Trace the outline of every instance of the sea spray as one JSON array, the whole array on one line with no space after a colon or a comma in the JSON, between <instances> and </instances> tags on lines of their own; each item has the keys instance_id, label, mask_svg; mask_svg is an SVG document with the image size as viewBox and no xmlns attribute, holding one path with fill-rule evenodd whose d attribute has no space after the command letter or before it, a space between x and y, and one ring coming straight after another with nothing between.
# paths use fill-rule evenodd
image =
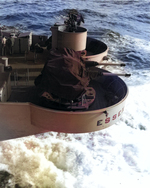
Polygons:
<instances>
[{"instance_id":1,"label":"sea spray","mask_svg":"<svg viewBox=\"0 0 150 188\"><path fill-rule=\"evenodd\" d=\"M19 139L8 141L2 142L0 146L1 146L1 150L3 154L1 157L1 163L8 165L8 171L13 175L12 184L17 184L22 187L30 185L34 187L49 187L49 186L58 188L59 187L67 187L68 184L71 188L74 183L75 179L67 170L64 166L66 162L63 157L63 153L67 154L66 153L61 146L64 144L60 143L50 143L50 139L46 139L46 140L42 142L38 138L32 137Z\"/></svg>"},{"instance_id":2,"label":"sea spray","mask_svg":"<svg viewBox=\"0 0 150 188\"><path fill-rule=\"evenodd\" d=\"M150 87L149 83L150 77L149 59L150 51L149 34L150 36L149 23L149 8L150 4L149 0L139 1L120 1L116 0L112 1L63 1L59 0L55 1L51 1L43 0L41 5L41 1L36 0L36 3L32 0L24 2L23 0L3 0L0 2L1 14L1 24L16 27L22 31L32 31L37 34L44 34L49 35L51 34L49 29L57 20L60 15L65 16L68 9L73 8L80 10L84 17L89 36L99 39L106 43L109 48L109 56L117 62L120 60L126 64L125 70L133 74L129 79L123 78L129 87L129 95L127 99L124 113L120 121L116 124L107 129L93 133L79 134L70 134L56 133L52 132L34 136L7 141L0 142L0 169L6 177L4 181L12 188L17 184L21 187L44 188L48 187L57 188L86 188L107 188L114 187L119 188L134 187L138 188L145 187L150 187L150 183L149 179L150 173L150 164L149 160L150 156L149 146L150 140L149 122L150 118L149 107L149 97ZM125 71L120 68L116 68L115 72Z\"/></svg>"}]
</instances>

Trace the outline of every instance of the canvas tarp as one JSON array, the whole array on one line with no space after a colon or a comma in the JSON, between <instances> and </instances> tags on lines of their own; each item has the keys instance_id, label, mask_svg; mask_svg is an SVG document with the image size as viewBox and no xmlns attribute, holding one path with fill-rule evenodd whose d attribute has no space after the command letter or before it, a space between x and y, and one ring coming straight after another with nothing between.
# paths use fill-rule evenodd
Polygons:
<instances>
[{"instance_id":1,"label":"canvas tarp","mask_svg":"<svg viewBox=\"0 0 150 188\"><path fill-rule=\"evenodd\" d=\"M38 85L43 92L45 91L52 94L56 95L57 97L69 100L73 100L80 96L85 90L88 85L90 80L85 70L85 66L81 60L81 53L70 49L65 48L63 49L58 49L51 51L47 62L44 67L42 71L40 82L39 81Z\"/></svg>"}]
</instances>

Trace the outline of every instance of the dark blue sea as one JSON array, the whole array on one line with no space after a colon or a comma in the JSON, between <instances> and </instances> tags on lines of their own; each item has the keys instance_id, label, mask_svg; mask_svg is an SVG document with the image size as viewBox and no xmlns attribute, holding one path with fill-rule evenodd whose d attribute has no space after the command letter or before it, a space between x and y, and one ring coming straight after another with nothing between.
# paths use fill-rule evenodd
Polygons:
<instances>
[{"instance_id":1,"label":"dark blue sea","mask_svg":"<svg viewBox=\"0 0 150 188\"><path fill-rule=\"evenodd\" d=\"M126 64L125 68L116 67L116 69L109 67L107 68L113 72L125 72L133 74L130 78L122 78L128 86L129 90L129 95L127 99L125 111L120 121L111 127L101 131L83 134L65 134L54 132L45 133L38 136L33 136L1 142L0 143L0 187L9 187L13 188L18 187L24 188L28 187L35 188L112 188L110 187L121 188L133 187L140 188L146 188L150 187L150 149L149 145L150 141L150 47L150 0L106 0L75 0L0 0L0 26L8 26L23 31L31 31L36 34L43 34L49 36L51 35L50 27L57 22L64 22L65 18L69 9L76 9L83 15L85 23L81 26L88 28L88 35L104 42L108 45L110 60L116 62L122 62ZM2 175L4 171L6 176Z\"/></svg>"}]
</instances>

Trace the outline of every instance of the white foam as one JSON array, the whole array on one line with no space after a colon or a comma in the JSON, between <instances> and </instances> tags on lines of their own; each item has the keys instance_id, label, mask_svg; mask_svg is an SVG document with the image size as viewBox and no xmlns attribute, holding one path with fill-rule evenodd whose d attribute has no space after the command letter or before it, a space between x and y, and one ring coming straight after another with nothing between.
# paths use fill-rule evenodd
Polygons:
<instances>
[{"instance_id":1,"label":"white foam","mask_svg":"<svg viewBox=\"0 0 150 188\"><path fill-rule=\"evenodd\" d=\"M104 130L92 133L80 134L65 134L52 132L29 137L0 142L0 159L1 163L0 170L6 170L13 174L14 178L10 181L13 186L17 182L21 187L30 185L44 188L50 186L56 188L92 188L90 187L99 188L99 187L108 188L114 186L117 188L131 187L133 186L137 188L150 186L149 178L150 170L150 164L149 160L150 156L149 146L150 140L149 136L150 132L149 124L150 120L150 109L149 111L150 102L149 98L150 94L149 73L143 70L144 76L144 85L140 84L143 82L138 81L138 74L132 76L129 81L129 95L127 99L124 113L122 119L116 124Z\"/></svg>"},{"instance_id":2,"label":"white foam","mask_svg":"<svg viewBox=\"0 0 150 188\"><path fill-rule=\"evenodd\" d=\"M1 142L1 163L8 165L9 172L13 174L14 176L13 182L17 183L21 186L26 186L30 184L34 187L47 187L51 185L51 187L77 188L105 187L107 188L113 185L118 188L123 187L129 187L133 185L140 188L141 185L150 185L149 182L148 176L150 172L150 165L149 161L150 155L148 151L150 141L149 132L131 128L122 120L115 125L105 130L93 133L79 134L74 135L70 134L46 133L37 137L33 136L9 141Z\"/></svg>"},{"instance_id":3,"label":"white foam","mask_svg":"<svg viewBox=\"0 0 150 188\"><path fill-rule=\"evenodd\" d=\"M149 148L150 138L150 130L149 126L150 118L150 112L149 110L150 102L149 98L150 94L150 86L149 82L150 78L150 74L149 67L137 70L130 64L125 70L132 71L132 77L127 79L123 78L129 86L129 95L127 99L125 110L122 119L116 124L107 129L93 133L79 134L64 134L51 132L39 135L2 142L0 142L0 170L4 170L8 171L14 175L10 182L12 188L18 183L21 187L29 186L29 184L33 187L44 188L48 187L57 188L125 188L129 187L144 188L150 187L149 174L150 176L150 152ZM106 30L112 29L121 30L123 35L119 35L116 32L112 33L112 38L109 36L103 36L106 38L101 38L109 47L112 54L111 56L115 58L115 55L122 54L131 60L133 59L133 66L138 62L140 66L144 61L148 67L150 43L149 40L143 39L144 38L140 33L133 31L130 36L130 26L128 31L117 27L118 20L116 20L116 24L114 24L114 28L111 28L109 20L112 19L113 12L118 13L114 8L105 5L103 10L101 9L106 15L107 22L104 17L101 21L98 13L97 22L95 22L95 17L91 12L89 15L90 21L87 20L86 24L90 29L97 28L99 38L99 27L106 28ZM86 7L90 7L91 3L86 1L82 3L81 7L77 0L74 5L85 11ZM124 68L117 67L114 71L112 67L108 67L110 71L118 73L124 71ZM65 4L63 0L63 9L68 9L68 0ZM56 11L56 4L53 4L52 11ZM94 2L95 12L98 5ZM57 17L60 22L63 17ZM58 6L60 10L62 10L62 6ZM129 33L129 35L125 35L123 33ZM117 11L121 11L124 9L119 9ZM45 5L47 5L48 1L46 1ZM140 60L143 62L140 65ZM29 19L26 20L30 23ZM49 23L49 17L47 19ZM40 1L39 4L41 8ZM137 37L138 35L141 39Z\"/></svg>"}]
</instances>

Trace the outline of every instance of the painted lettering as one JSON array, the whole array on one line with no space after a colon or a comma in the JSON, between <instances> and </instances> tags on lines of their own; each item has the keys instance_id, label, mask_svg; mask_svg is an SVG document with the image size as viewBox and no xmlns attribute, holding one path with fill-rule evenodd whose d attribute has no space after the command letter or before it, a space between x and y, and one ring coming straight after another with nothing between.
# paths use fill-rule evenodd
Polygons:
<instances>
[{"instance_id":1,"label":"painted lettering","mask_svg":"<svg viewBox=\"0 0 150 188\"><path fill-rule=\"evenodd\" d=\"M110 117L109 117L105 119L105 122L106 124L110 122Z\"/></svg>"},{"instance_id":2,"label":"painted lettering","mask_svg":"<svg viewBox=\"0 0 150 188\"><path fill-rule=\"evenodd\" d=\"M115 120L117 118L117 114L115 114L114 116L113 114L112 120Z\"/></svg>"},{"instance_id":3,"label":"painted lettering","mask_svg":"<svg viewBox=\"0 0 150 188\"><path fill-rule=\"evenodd\" d=\"M112 121L117 119L117 117L121 116L122 112L123 114L124 108L124 106L122 109L118 111L119 112L115 114L111 117L107 117L104 122L106 123L104 124L108 124L112 119ZM99 126L103 125L103 120L98 120L97 122L97 126Z\"/></svg>"},{"instance_id":4,"label":"painted lettering","mask_svg":"<svg viewBox=\"0 0 150 188\"><path fill-rule=\"evenodd\" d=\"M118 113L118 117L122 114L122 110L121 109Z\"/></svg>"},{"instance_id":5,"label":"painted lettering","mask_svg":"<svg viewBox=\"0 0 150 188\"><path fill-rule=\"evenodd\" d=\"M102 120L98 120L100 121L97 121L97 126L103 125L102 124Z\"/></svg>"}]
</instances>

